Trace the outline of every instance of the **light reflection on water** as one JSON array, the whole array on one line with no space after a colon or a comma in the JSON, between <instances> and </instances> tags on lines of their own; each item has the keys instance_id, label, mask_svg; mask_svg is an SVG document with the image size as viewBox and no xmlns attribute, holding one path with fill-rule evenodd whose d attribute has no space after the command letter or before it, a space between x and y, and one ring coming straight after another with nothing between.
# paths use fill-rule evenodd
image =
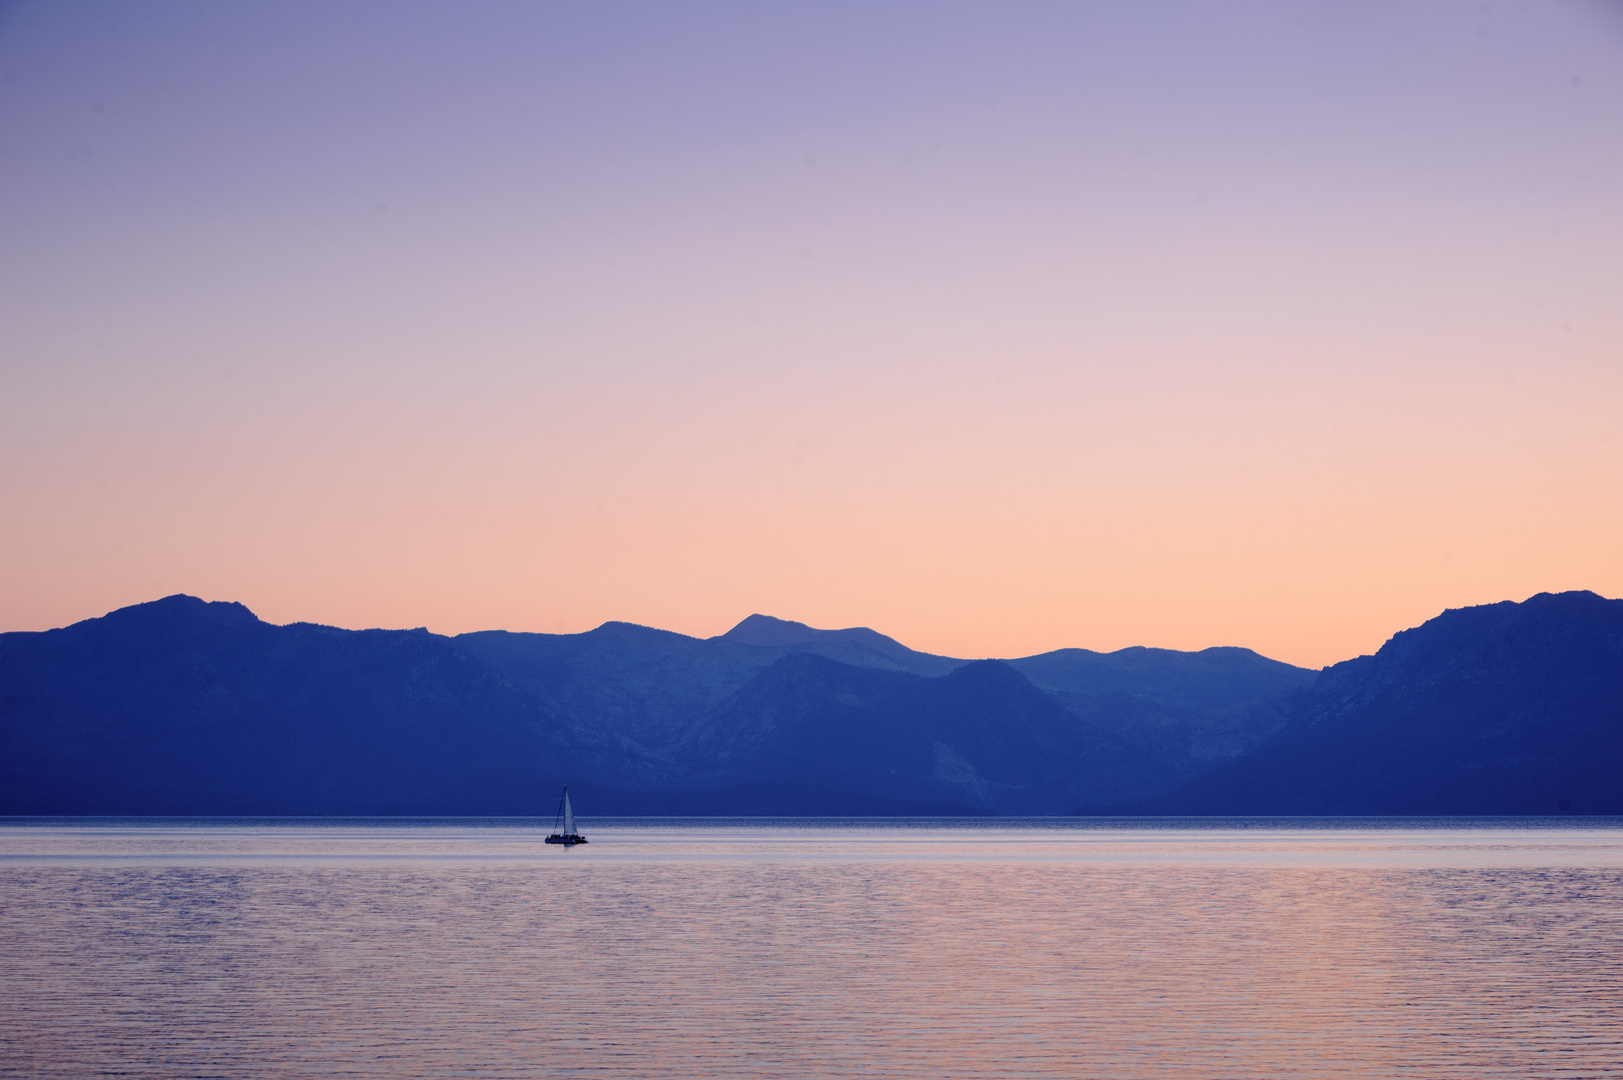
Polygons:
<instances>
[{"instance_id":1,"label":"light reflection on water","mask_svg":"<svg viewBox=\"0 0 1623 1080\"><path fill-rule=\"evenodd\" d=\"M1408 822L666 822L582 820L592 844L565 852L539 843L547 830L532 823L15 822L0 827L0 1073L44 1077L563 1076L690 1077L1623 1077L1623 822Z\"/></svg>"}]
</instances>

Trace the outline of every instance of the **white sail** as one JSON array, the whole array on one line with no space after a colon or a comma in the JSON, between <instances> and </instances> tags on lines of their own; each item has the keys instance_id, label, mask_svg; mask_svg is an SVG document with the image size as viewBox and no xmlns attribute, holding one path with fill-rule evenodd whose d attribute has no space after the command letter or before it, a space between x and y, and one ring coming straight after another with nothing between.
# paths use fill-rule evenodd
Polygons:
<instances>
[{"instance_id":1,"label":"white sail","mask_svg":"<svg viewBox=\"0 0 1623 1080\"><path fill-rule=\"evenodd\" d=\"M572 810L566 786L563 795L563 835L570 836L576 833Z\"/></svg>"}]
</instances>

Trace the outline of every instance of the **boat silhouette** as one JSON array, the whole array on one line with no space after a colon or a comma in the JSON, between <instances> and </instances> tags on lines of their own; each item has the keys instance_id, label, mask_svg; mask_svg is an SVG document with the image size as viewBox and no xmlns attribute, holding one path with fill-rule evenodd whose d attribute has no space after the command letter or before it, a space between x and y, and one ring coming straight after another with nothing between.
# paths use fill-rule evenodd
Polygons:
<instances>
[{"instance_id":1,"label":"boat silhouette","mask_svg":"<svg viewBox=\"0 0 1623 1080\"><path fill-rule=\"evenodd\" d=\"M545 842L549 844L560 844L566 847L586 843L586 838L578 833L575 825L567 785L563 789L558 812L555 818L554 832L546 838Z\"/></svg>"}]
</instances>

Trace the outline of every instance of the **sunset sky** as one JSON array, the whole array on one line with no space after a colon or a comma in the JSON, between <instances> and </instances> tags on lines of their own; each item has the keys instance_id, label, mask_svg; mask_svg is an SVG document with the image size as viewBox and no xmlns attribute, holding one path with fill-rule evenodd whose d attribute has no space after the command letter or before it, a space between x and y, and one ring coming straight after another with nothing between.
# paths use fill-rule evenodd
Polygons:
<instances>
[{"instance_id":1,"label":"sunset sky","mask_svg":"<svg viewBox=\"0 0 1623 1080\"><path fill-rule=\"evenodd\" d=\"M922 650L1008 657L1064 647L1240 645L1311 667L1375 650L1390 634L1449 608L1580 587L1623 596L1623 4L1495 3L1114 4L6 4L0 18L0 630L41 630L175 592L242 602L275 623L577 632L616 618L708 637L755 611L824 626L870 625Z\"/></svg>"}]
</instances>

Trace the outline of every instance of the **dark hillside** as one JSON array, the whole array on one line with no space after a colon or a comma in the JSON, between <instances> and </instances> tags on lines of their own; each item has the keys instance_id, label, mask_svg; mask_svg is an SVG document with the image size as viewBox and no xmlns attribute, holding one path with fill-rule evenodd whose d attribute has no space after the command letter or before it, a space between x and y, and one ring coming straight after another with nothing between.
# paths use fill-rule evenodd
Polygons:
<instances>
[{"instance_id":1,"label":"dark hillside","mask_svg":"<svg viewBox=\"0 0 1623 1080\"><path fill-rule=\"evenodd\" d=\"M1228 647L1189 652L1133 647L1106 654L1070 648L1008 662L1075 715L1101 725L1183 778L1195 775L1257 748L1284 728L1285 718L1279 704L1284 696L1309 684L1317 673L1269 659L1248 649Z\"/></svg>"},{"instance_id":2,"label":"dark hillside","mask_svg":"<svg viewBox=\"0 0 1623 1080\"><path fill-rule=\"evenodd\" d=\"M0 813L208 814L366 814L509 813L549 811L563 777L589 760L570 745L555 717L484 664L454 648L447 640L421 631L347 631L306 624L281 627L263 623L242 605L174 596L46 633L0 635Z\"/></svg>"},{"instance_id":3,"label":"dark hillside","mask_svg":"<svg viewBox=\"0 0 1623 1080\"><path fill-rule=\"evenodd\" d=\"M866 628L826 632L758 615L709 640L618 622L578 635L483 633L460 636L263 623L243 606L175 596L49 632L0 634L0 813L346 814L549 813L565 779L594 812L1063 814L1135 807L1187 814L1623 813L1623 602L1575 592L1448 612L1366 656L1314 675L1241 649L1062 651L1011 661L960 661L916 652Z\"/></svg>"},{"instance_id":4,"label":"dark hillside","mask_svg":"<svg viewBox=\"0 0 1623 1080\"><path fill-rule=\"evenodd\" d=\"M948 806L979 813L1068 814L1079 808L1114 805L1168 781L1156 764L1098 727L1072 716L1004 662L971 662L938 679L856 668L817 657L796 654L779 661L738 692L702 725L685 749L714 784L739 775L770 785L817 788L842 798L887 799L898 804Z\"/></svg>"},{"instance_id":5,"label":"dark hillside","mask_svg":"<svg viewBox=\"0 0 1623 1080\"><path fill-rule=\"evenodd\" d=\"M1449 611L1415 629L1398 633L1376 654L1332 666L1290 703L1285 733L1263 749L1192 781L1158 808L1175 813L1303 814L1482 814L1623 813L1623 603L1584 591Z\"/></svg>"},{"instance_id":6,"label":"dark hillside","mask_svg":"<svg viewBox=\"0 0 1623 1080\"><path fill-rule=\"evenodd\" d=\"M916 651L885 635L866 627L856 627L834 630L815 629L801 623L753 613L725 634L711 640L729 644L816 654L857 666L893 668L923 675L942 675L961 665L966 661Z\"/></svg>"}]
</instances>

